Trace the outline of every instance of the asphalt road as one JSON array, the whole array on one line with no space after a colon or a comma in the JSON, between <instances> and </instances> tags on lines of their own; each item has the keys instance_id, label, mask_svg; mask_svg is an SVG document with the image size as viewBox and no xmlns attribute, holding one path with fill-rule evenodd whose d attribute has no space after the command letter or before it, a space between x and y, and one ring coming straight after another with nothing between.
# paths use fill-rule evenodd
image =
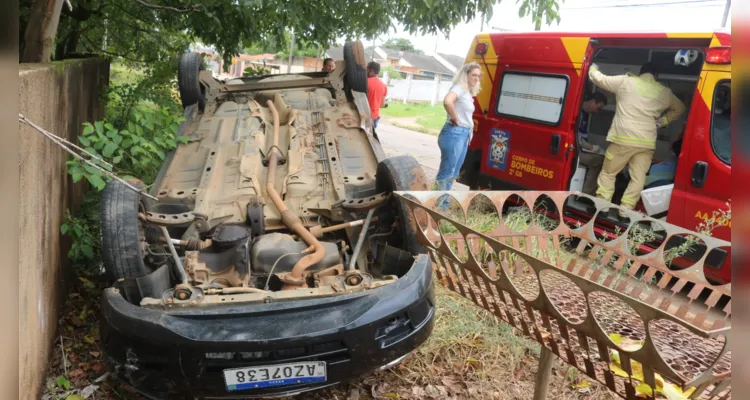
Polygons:
<instances>
[{"instance_id":1,"label":"asphalt road","mask_svg":"<svg viewBox=\"0 0 750 400\"><path fill-rule=\"evenodd\" d=\"M432 182L435 178L440 165L440 151L437 142L437 137L427 134L402 128L389 124L381 119L381 121L376 131L385 151L388 156L408 155L412 155L422 166L428 179ZM468 190L467 186L457 183L453 185L453 190Z\"/></svg>"}]
</instances>

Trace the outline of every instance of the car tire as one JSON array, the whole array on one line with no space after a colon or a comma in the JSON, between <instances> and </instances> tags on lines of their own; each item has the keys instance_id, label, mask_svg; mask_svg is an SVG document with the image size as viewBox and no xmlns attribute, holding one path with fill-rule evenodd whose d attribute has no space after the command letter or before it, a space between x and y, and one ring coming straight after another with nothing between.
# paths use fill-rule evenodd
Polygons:
<instances>
[{"instance_id":1,"label":"car tire","mask_svg":"<svg viewBox=\"0 0 750 400\"><path fill-rule=\"evenodd\" d=\"M426 177L422 168L413 156L396 156L381 161L378 165L376 175L376 188L379 193L398 191L423 191L429 189ZM399 243L392 243L398 247L415 255L425 253L425 248L417 241L416 230L419 229L413 214L407 205L397 198L389 199L390 206L386 209L395 213L399 219Z\"/></svg>"},{"instance_id":2,"label":"car tire","mask_svg":"<svg viewBox=\"0 0 750 400\"><path fill-rule=\"evenodd\" d=\"M198 53L191 52L182 54L178 63L178 86L182 103L184 108L197 103L201 109L205 104L205 94L199 79L200 71L204 69L202 56Z\"/></svg>"},{"instance_id":3,"label":"car tire","mask_svg":"<svg viewBox=\"0 0 750 400\"><path fill-rule=\"evenodd\" d=\"M355 91L367 94L367 81L366 60L363 46L360 40L353 42L347 42L344 46L343 56L344 58L346 68L345 83L347 87L347 94L351 95L350 91Z\"/></svg>"},{"instance_id":4,"label":"car tire","mask_svg":"<svg viewBox=\"0 0 750 400\"><path fill-rule=\"evenodd\" d=\"M145 265L143 253L141 249L141 231L138 216L141 204L140 195L119 181L112 181L105 188L102 193L100 205L100 231L102 260L106 272L112 279L137 278L147 275L151 272ZM133 186L144 189L145 185L138 180Z\"/></svg>"}]
</instances>

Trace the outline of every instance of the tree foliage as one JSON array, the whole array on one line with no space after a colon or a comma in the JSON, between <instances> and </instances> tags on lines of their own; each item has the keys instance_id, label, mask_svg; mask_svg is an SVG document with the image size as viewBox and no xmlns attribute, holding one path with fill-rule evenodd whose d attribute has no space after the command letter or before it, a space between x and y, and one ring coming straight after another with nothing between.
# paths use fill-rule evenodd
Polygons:
<instances>
[{"instance_id":1,"label":"tree foliage","mask_svg":"<svg viewBox=\"0 0 750 400\"><path fill-rule=\"evenodd\" d=\"M424 54L422 51L414 47L410 40L405 38L393 38L386 41L383 45L383 47L392 49L396 49L402 51L420 54Z\"/></svg>"},{"instance_id":2,"label":"tree foliage","mask_svg":"<svg viewBox=\"0 0 750 400\"><path fill-rule=\"evenodd\" d=\"M111 54L134 60L150 62L172 56L187 49L189 42L198 41L214 46L227 62L244 49L258 43L287 43L286 35L293 30L298 42L328 45L343 37L369 39L385 33L399 23L409 34L447 34L456 24L473 20L476 16L484 14L489 19L497 0L315 0L214 0L210 2L203 0L71 0L72 11L64 5L56 42L55 57L59 59L65 54L77 51ZM20 5L22 30L26 24L33 0L21 0ZM556 4L555 0L524 0L524 5L543 1L547 4ZM547 10L556 10L550 6Z\"/></svg>"},{"instance_id":3,"label":"tree foliage","mask_svg":"<svg viewBox=\"0 0 750 400\"><path fill-rule=\"evenodd\" d=\"M403 74L397 70L392 66L389 64L385 64L381 66L381 68L380 72L378 76L382 78L387 72L389 79L403 79Z\"/></svg>"},{"instance_id":4,"label":"tree foliage","mask_svg":"<svg viewBox=\"0 0 750 400\"><path fill-rule=\"evenodd\" d=\"M265 68L265 66L255 66L251 65L251 66L245 68L243 72L243 77L247 77L260 76L267 75L271 73L270 69Z\"/></svg>"},{"instance_id":5,"label":"tree foliage","mask_svg":"<svg viewBox=\"0 0 750 400\"><path fill-rule=\"evenodd\" d=\"M523 18L531 14L532 19L535 24L535 30L540 31L543 22L547 25L551 25L553 21L559 24L560 20L559 9L559 4L557 0L517 0L515 4L520 4L519 13L519 17ZM560 1L564 3L565 0Z\"/></svg>"}]
</instances>

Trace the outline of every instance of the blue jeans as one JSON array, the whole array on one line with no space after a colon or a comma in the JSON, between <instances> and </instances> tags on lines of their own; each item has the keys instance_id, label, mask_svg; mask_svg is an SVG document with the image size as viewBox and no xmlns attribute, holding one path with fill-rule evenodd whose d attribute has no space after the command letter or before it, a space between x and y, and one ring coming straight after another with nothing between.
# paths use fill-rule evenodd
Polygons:
<instances>
[{"instance_id":1,"label":"blue jeans","mask_svg":"<svg viewBox=\"0 0 750 400\"><path fill-rule=\"evenodd\" d=\"M471 129L459 126L453 126L446 123L442 129L438 137L438 144L441 151L441 160L433 190L447 191L451 189L454 182L458 176L468 150L468 145Z\"/></svg>"},{"instance_id":2,"label":"blue jeans","mask_svg":"<svg viewBox=\"0 0 750 400\"><path fill-rule=\"evenodd\" d=\"M379 120L380 120L380 117L377 117L379 118L373 120L373 127L376 128L377 128Z\"/></svg>"}]
</instances>

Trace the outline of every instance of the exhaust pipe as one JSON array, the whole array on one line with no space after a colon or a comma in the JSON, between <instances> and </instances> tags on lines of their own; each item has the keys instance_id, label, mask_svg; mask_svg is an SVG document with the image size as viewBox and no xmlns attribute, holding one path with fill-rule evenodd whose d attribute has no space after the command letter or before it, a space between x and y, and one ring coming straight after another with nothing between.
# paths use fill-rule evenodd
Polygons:
<instances>
[{"instance_id":1,"label":"exhaust pipe","mask_svg":"<svg viewBox=\"0 0 750 400\"><path fill-rule=\"evenodd\" d=\"M298 216L287 208L275 187L276 172L280 153L279 145L279 116L272 100L268 100L267 104L272 114L273 118L274 137L273 144L270 150L268 166L268 172L266 184L266 190L271 201L280 213L282 222L308 245L313 248L313 252L300 259L294 266L292 270L288 275L279 277L284 283L282 290L289 290L307 286L302 275L306 269L322 260L325 255L325 249L312 233L306 229Z\"/></svg>"}]
</instances>

